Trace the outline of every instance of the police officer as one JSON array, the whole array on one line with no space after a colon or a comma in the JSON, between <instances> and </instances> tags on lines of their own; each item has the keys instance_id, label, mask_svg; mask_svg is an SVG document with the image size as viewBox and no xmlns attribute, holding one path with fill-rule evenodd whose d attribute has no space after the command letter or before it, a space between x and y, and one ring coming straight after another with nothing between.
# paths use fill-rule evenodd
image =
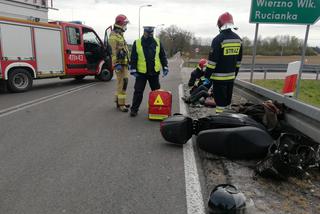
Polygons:
<instances>
[{"instance_id":1,"label":"police officer","mask_svg":"<svg viewBox=\"0 0 320 214\"><path fill-rule=\"evenodd\" d=\"M118 109L123 112L128 112L129 105L126 104L126 91L128 83L128 74L129 54L129 50L126 42L123 35L127 28L129 21L125 15L120 14L116 17L114 27L110 35L109 39L109 43L112 49L112 60L117 79L117 87L115 95L115 101Z\"/></svg>"},{"instance_id":2,"label":"police officer","mask_svg":"<svg viewBox=\"0 0 320 214\"><path fill-rule=\"evenodd\" d=\"M238 29L234 27L234 23L232 15L227 12L219 16L217 24L221 33L213 39L211 46L211 50L209 56L208 64L206 69L204 85L210 84L211 81L213 84L213 90L214 98L216 102L216 113L222 113L226 107L231 104L233 89L234 81L238 73L240 66L242 58L242 41L238 35L231 30L234 29Z\"/></svg>"},{"instance_id":3,"label":"police officer","mask_svg":"<svg viewBox=\"0 0 320 214\"><path fill-rule=\"evenodd\" d=\"M154 30L154 26L144 26L144 32L143 36L135 41L132 47L131 59L130 63L131 67L130 74L136 77L135 81L133 99L131 109L130 116L135 117L137 114L141 103L143 98L143 93L148 80L150 87L152 91L160 89L159 76L162 65L163 77L165 77L168 73L168 63L165 51L158 38L153 37Z\"/></svg>"}]
</instances>

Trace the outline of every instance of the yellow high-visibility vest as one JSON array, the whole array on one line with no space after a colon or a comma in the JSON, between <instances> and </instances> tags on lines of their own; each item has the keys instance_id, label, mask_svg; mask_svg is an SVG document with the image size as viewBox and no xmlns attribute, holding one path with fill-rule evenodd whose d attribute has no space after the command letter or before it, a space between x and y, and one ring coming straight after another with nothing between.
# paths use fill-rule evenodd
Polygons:
<instances>
[{"instance_id":1,"label":"yellow high-visibility vest","mask_svg":"<svg viewBox=\"0 0 320 214\"><path fill-rule=\"evenodd\" d=\"M147 71L146 59L145 58L141 41L141 39L137 39L139 40L136 40L136 49L138 57L137 67L137 71L141 73L146 73ZM155 40L157 44L155 58L155 66L154 68L156 72L160 72L161 67L160 56L159 57L160 51L160 40L157 38L155 38Z\"/></svg>"}]
</instances>

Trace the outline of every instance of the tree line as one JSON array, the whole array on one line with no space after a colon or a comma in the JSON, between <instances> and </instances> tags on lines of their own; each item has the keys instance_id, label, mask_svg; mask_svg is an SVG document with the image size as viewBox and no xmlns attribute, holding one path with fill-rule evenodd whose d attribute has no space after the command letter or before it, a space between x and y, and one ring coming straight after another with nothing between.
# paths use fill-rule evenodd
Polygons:
<instances>
[{"instance_id":1,"label":"tree line","mask_svg":"<svg viewBox=\"0 0 320 214\"><path fill-rule=\"evenodd\" d=\"M175 53L180 52L185 56L191 58L199 58L196 56L205 56L209 54L210 48L211 39L196 38L193 33L182 29L174 25L161 30L157 35L160 39L166 50L168 56L173 56ZM278 56L301 55L303 46L303 40L298 38L294 36L285 35L283 36L268 37L266 38L258 37L257 42L257 55ZM247 37L243 38L243 55L252 55L253 43L254 42ZM312 48L307 46L306 55L310 56L319 54L319 47ZM200 52L196 52L197 49Z\"/></svg>"}]
</instances>

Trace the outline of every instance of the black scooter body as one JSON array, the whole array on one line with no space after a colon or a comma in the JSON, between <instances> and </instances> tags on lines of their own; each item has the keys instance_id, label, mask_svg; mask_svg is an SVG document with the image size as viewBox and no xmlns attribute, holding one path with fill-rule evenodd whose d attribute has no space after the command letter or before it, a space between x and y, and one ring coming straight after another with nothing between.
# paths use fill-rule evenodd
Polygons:
<instances>
[{"instance_id":1,"label":"black scooter body","mask_svg":"<svg viewBox=\"0 0 320 214\"><path fill-rule=\"evenodd\" d=\"M266 131L265 127L248 116L243 114L225 113L220 113L222 114L218 114L199 118L197 122L196 121L194 122L198 125L195 125L195 134L197 134L201 131L205 130L221 128L230 128L246 126L250 126L258 128Z\"/></svg>"},{"instance_id":2,"label":"black scooter body","mask_svg":"<svg viewBox=\"0 0 320 214\"><path fill-rule=\"evenodd\" d=\"M160 123L160 131L164 139L169 142L177 144L184 144L192 137L193 133L193 120L189 117L182 115L175 115L166 119Z\"/></svg>"},{"instance_id":3,"label":"black scooter body","mask_svg":"<svg viewBox=\"0 0 320 214\"><path fill-rule=\"evenodd\" d=\"M221 128L230 128L248 126L256 127L262 130L265 130L265 127L261 124L252 119L246 115L241 114L222 113L224 114L219 114L205 117L194 120L190 117L178 114L170 117L166 119L160 123L160 131L164 139L169 142L177 144L184 144L191 138L193 134L197 134L204 130L209 130Z\"/></svg>"},{"instance_id":4,"label":"black scooter body","mask_svg":"<svg viewBox=\"0 0 320 214\"><path fill-rule=\"evenodd\" d=\"M266 156L268 151L269 146L273 143L273 140L269 134L265 131L259 128L254 127L250 126L242 126L244 127L228 128L222 128L200 131L197 138L197 143L200 148L210 153L226 157L232 159L253 159L262 158Z\"/></svg>"}]
</instances>

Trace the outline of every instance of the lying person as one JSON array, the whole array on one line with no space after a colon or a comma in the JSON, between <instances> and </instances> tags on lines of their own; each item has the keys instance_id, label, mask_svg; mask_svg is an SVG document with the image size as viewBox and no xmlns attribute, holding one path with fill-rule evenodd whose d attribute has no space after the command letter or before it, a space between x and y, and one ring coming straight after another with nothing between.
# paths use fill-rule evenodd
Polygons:
<instances>
[{"instance_id":1,"label":"lying person","mask_svg":"<svg viewBox=\"0 0 320 214\"><path fill-rule=\"evenodd\" d=\"M213 97L212 88L211 86L209 90L205 85L202 85L198 87L191 92L190 96L184 97L182 97L185 103L190 104L195 104L198 102L203 105L207 107L215 107L215 102Z\"/></svg>"}]
</instances>

